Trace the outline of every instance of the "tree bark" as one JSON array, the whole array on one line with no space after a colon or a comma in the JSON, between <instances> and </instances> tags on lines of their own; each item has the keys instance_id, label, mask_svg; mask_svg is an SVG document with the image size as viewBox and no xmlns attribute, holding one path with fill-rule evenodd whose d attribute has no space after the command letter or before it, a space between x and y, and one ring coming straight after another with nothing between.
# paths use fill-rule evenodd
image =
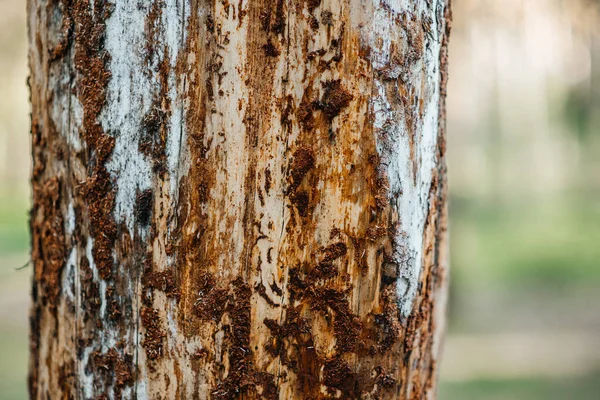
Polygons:
<instances>
[{"instance_id":1,"label":"tree bark","mask_svg":"<svg viewBox=\"0 0 600 400\"><path fill-rule=\"evenodd\" d=\"M446 0L242 0L238 1L170 0L28 0L33 202L31 222L33 264L29 387L31 398L210 398L215 399L434 398L444 318L447 277L444 106L450 10Z\"/></svg>"}]
</instances>

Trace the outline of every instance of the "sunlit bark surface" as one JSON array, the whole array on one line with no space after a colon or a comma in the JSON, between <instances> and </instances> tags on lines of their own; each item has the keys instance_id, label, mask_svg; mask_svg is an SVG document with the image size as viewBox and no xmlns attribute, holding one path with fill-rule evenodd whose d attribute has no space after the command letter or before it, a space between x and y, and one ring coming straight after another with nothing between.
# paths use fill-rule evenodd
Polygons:
<instances>
[{"instance_id":1,"label":"sunlit bark surface","mask_svg":"<svg viewBox=\"0 0 600 400\"><path fill-rule=\"evenodd\" d=\"M30 63L33 207L31 217L33 266L29 387L32 398L371 399L433 399L444 321L447 279L445 138L444 134L447 43L451 20L447 0L221 0L28 0Z\"/></svg>"}]
</instances>

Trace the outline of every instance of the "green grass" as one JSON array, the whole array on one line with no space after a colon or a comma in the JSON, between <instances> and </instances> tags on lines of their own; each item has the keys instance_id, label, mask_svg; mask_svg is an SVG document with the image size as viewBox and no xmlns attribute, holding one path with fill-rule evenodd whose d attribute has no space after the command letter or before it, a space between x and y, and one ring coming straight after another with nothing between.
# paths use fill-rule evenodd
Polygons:
<instances>
[{"instance_id":1,"label":"green grass","mask_svg":"<svg viewBox=\"0 0 600 400\"><path fill-rule=\"evenodd\" d=\"M452 268L458 280L471 283L484 281L495 285L526 286L558 286L585 283L600 284L600 207L591 200L571 199L525 204L495 205L453 199L451 209Z\"/></svg>"},{"instance_id":2,"label":"green grass","mask_svg":"<svg viewBox=\"0 0 600 400\"><path fill-rule=\"evenodd\" d=\"M6 300L9 291L12 295L27 297L28 287L29 270L16 271L15 269L24 265L27 261L29 250L28 214L29 202L25 196L18 197L5 194L0 196L0 289L3 295L2 299ZM26 381L28 357L28 333L26 324L15 326L7 321L0 320L0 398L4 400L21 399L27 399ZM0 304L1 307L12 307L14 305ZM13 310L22 314L28 310Z\"/></svg>"},{"instance_id":3,"label":"green grass","mask_svg":"<svg viewBox=\"0 0 600 400\"><path fill-rule=\"evenodd\" d=\"M29 207L29 203L27 199L16 199L8 197L0 197L0 255L4 255L23 254L28 252L29 246L28 213ZM7 266L2 266L3 270Z\"/></svg>"},{"instance_id":4,"label":"green grass","mask_svg":"<svg viewBox=\"0 0 600 400\"><path fill-rule=\"evenodd\" d=\"M28 339L27 314L28 310L27 303L29 292L31 271L27 269L16 271L12 266L28 256L26 252L9 256L0 256L0 384L0 399L26 399L26 381L28 358Z\"/></svg>"},{"instance_id":5,"label":"green grass","mask_svg":"<svg viewBox=\"0 0 600 400\"><path fill-rule=\"evenodd\" d=\"M597 400L600 396L600 370L599 372L576 378L552 379L523 379L501 380L478 380L458 383L442 382L439 388L439 400L559 400L575 399L580 400Z\"/></svg>"}]
</instances>

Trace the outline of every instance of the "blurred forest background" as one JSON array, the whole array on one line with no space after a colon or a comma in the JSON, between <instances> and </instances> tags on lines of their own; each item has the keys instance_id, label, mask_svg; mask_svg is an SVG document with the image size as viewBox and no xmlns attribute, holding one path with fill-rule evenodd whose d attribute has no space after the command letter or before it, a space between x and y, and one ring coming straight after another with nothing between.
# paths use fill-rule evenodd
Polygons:
<instances>
[{"instance_id":1,"label":"blurred forest background","mask_svg":"<svg viewBox=\"0 0 600 400\"><path fill-rule=\"evenodd\" d=\"M451 198L451 236L452 276L449 329L441 371L440 399L600 399L600 148L600 0L453 0L454 19L450 50L450 76L448 92L448 157ZM30 165L25 10L23 0L0 0L0 399L26 399L28 302L31 267L18 269L27 263L29 246L27 216L30 203L28 180Z\"/></svg>"}]
</instances>

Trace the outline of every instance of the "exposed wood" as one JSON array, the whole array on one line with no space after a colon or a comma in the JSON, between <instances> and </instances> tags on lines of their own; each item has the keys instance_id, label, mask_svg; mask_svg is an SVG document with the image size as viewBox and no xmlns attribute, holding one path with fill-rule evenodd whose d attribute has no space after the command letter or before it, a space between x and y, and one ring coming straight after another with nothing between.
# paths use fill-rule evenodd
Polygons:
<instances>
[{"instance_id":1,"label":"exposed wood","mask_svg":"<svg viewBox=\"0 0 600 400\"><path fill-rule=\"evenodd\" d=\"M33 159L32 259L35 267L32 288L30 390L31 398L255 398L278 399L343 398L434 398L437 368L443 331L447 277L444 106L450 10L446 0L199 1L193 0L28 0Z\"/></svg>"}]
</instances>

